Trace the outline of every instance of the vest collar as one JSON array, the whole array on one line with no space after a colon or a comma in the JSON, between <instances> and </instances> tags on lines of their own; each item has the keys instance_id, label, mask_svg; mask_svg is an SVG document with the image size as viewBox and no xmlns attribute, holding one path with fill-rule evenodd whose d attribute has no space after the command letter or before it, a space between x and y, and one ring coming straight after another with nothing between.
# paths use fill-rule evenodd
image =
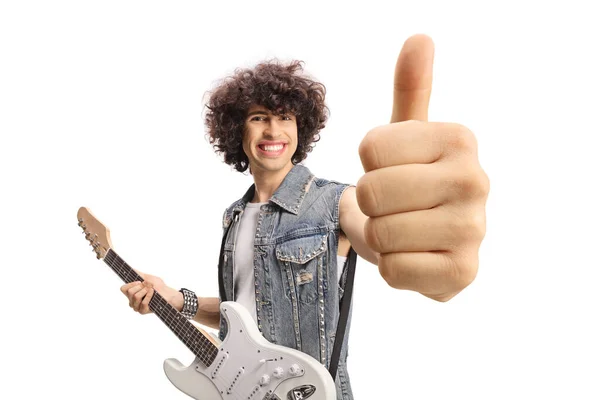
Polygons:
<instances>
[{"instance_id":1,"label":"vest collar","mask_svg":"<svg viewBox=\"0 0 600 400\"><path fill-rule=\"evenodd\" d=\"M297 164L289 171L280 185L268 201L278 205L290 213L297 215L302 204L304 198L309 189L311 183L314 178L314 176L307 167ZM232 212L244 210L246 204L251 201L254 195L255 188L255 184L252 184L241 199L233 204Z\"/></svg>"}]
</instances>

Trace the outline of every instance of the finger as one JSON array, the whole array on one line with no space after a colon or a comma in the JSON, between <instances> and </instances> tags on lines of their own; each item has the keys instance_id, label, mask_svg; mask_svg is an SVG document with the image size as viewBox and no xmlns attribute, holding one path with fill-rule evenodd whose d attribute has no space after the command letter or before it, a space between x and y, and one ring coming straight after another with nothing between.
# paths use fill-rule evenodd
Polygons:
<instances>
[{"instance_id":1,"label":"finger","mask_svg":"<svg viewBox=\"0 0 600 400\"><path fill-rule=\"evenodd\" d=\"M360 178L356 185L356 195L358 204L362 212L369 217L376 217L409 211L426 210L443 204L452 200L460 195L460 184L463 179L457 172L443 165L433 164L409 164L378 169L367 173Z\"/></svg>"},{"instance_id":2,"label":"finger","mask_svg":"<svg viewBox=\"0 0 600 400\"><path fill-rule=\"evenodd\" d=\"M432 86L434 51L434 45L432 39L425 35L420 34L409 37L405 42L399 55L395 68L393 102L391 123L409 120L416 120L427 121L429 102Z\"/></svg>"},{"instance_id":3,"label":"finger","mask_svg":"<svg viewBox=\"0 0 600 400\"><path fill-rule=\"evenodd\" d=\"M137 281L135 281L121 286L120 289L125 295L127 295L127 291L131 288L136 286L137 285L141 284L141 282Z\"/></svg>"},{"instance_id":4,"label":"finger","mask_svg":"<svg viewBox=\"0 0 600 400\"><path fill-rule=\"evenodd\" d=\"M415 211L390 215L374 218L370 218L366 221L364 229L366 241L370 248L382 254L397 252L410 252L443 251L455 252L467 245L479 243L483 238L485 227L485 214L484 209L469 209L469 213L457 211L450 211L448 207L441 206L428 210Z\"/></svg>"},{"instance_id":5,"label":"finger","mask_svg":"<svg viewBox=\"0 0 600 400\"><path fill-rule=\"evenodd\" d=\"M130 307L133 307L134 298L135 294L144 288L144 286L140 284L137 285L132 287L127 290L126 294L129 299L129 303Z\"/></svg>"},{"instance_id":6,"label":"finger","mask_svg":"<svg viewBox=\"0 0 600 400\"><path fill-rule=\"evenodd\" d=\"M145 296L148 292L148 288L144 287L136 293L133 297L133 303L132 307L135 311L139 311L140 305Z\"/></svg>"},{"instance_id":7,"label":"finger","mask_svg":"<svg viewBox=\"0 0 600 400\"><path fill-rule=\"evenodd\" d=\"M444 135L440 135L440 126L444 125L443 131L448 131L455 129L447 124L435 123L425 123L418 121L411 121L400 124L390 124L378 127L368 132L360 143L359 150L359 155L365 172L394 165L413 164L427 164L432 163L440 159L445 148Z\"/></svg>"},{"instance_id":8,"label":"finger","mask_svg":"<svg viewBox=\"0 0 600 400\"><path fill-rule=\"evenodd\" d=\"M149 305L150 302L154 293L154 289L153 288L149 288L147 293L142 302L140 306L139 312L143 314L146 314L151 312Z\"/></svg>"},{"instance_id":9,"label":"finger","mask_svg":"<svg viewBox=\"0 0 600 400\"><path fill-rule=\"evenodd\" d=\"M476 250L462 259L455 256L451 257L449 253L439 252L407 252L383 254L379 260L378 266L380 274L392 287L399 289L411 289L426 295L436 295L455 292L461 290L474 279L477 269L465 268L464 265L478 265L478 255Z\"/></svg>"}]
</instances>

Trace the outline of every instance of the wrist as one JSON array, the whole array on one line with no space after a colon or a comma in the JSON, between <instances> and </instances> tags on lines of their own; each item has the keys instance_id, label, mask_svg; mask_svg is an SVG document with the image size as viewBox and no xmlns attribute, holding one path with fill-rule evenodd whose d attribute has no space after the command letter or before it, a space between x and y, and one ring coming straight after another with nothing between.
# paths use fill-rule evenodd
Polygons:
<instances>
[{"instance_id":1,"label":"wrist","mask_svg":"<svg viewBox=\"0 0 600 400\"><path fill-rule=\"evenodd\" d=\"M172 298L172 302L171 303L175 309L179 312L181 312L183 308L184 304L184 298L182 293L177 291Z\"/></svg>"},{"instance_id":2,"label":"wrist","mask_svg":"<svg viewBox=\"0 0 600 400\"><path fill-rule=\"evenodd\" d=\"M197 295L192 291L188 289L183 288L178 291L182 294L183 299L183 303L182 310L179 312L188 319L194 319L198 311L199 305L199 300Z\"/></svg>"}]
</instances>

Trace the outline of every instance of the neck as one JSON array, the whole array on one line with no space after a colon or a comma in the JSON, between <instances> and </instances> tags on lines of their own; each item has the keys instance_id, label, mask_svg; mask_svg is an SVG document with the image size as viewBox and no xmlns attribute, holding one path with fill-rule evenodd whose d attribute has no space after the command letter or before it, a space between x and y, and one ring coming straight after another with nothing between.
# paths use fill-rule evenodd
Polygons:
<instances>
[{"instance_id":1,"label":"neck","mask_svg":"<svg viewBox=\"0 0 600 400\"><path fill-rule=\"evenodd\" d=\"M251 201L252 203L267 202L282 183L286 176L293 167L291 162L280 170L275 171L271 171L252 168L252 173L255 185L255 191L253 199Z\"/></svg>"}]
</instances>

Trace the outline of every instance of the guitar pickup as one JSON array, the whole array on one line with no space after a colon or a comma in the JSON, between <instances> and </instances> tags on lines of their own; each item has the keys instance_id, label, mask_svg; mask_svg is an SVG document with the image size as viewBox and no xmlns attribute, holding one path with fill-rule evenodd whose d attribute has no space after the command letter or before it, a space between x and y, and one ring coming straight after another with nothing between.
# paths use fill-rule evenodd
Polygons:
<instances>
[{"instance_id":1,"label":"guitar pickup","mask_svg":"<svg viewBox=\"0 0 600 400\"><path fill-rule=\"evenodd\" d=\"M230 385L227 391L227 394L231 394L233 389L238 382L239 378L244 374L244 367L241 367L233 380Z\"/></svg>"},{"instance_id":2,"label":"guitar pickup","mask_svg":"<svg viewBox=\"0 0 600 400\"><path fill-rule=\"evenodd\" d=\"M216 365L211 375L212 379L215 379L219 372L219 371L224 364L226 360L228 357L228 353L224 353L220 360L219 361Z\"/></svg>"}]
</instances>

